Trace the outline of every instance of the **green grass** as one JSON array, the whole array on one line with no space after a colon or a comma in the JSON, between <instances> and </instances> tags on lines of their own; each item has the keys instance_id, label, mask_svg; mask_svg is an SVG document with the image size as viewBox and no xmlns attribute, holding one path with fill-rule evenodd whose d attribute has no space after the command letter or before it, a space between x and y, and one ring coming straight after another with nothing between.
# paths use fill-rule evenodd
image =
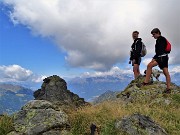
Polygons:
<instances>
[{"instance_id":1,"label":"green grass","mask_svg":"<svg viewBox=\"0 0 180 135\"><path fill-rule=\"evenodd\" d=\"M172 97L172 98L175 102L180 103L180 94L174 94Z\"/></svg>"},{"instance_id":2,"label":"green grass","mask_svg":"<svg viewBox=\"0 0 180 135\"><path fill-rule=\"evenodd\" d=\"M70 113L70 120L72 128L71 133L74 135L84 135L90 133L90 127L91 123L95 123L98 127L101 127L101 135L119 135L124 134L124 133L117 131L114 126L114 123L116 119L120 119L125 116L130 115L135 113L139 113L150 117L158 124L167 131L168 134L173 135L180 135L180 107L179 103L174 103L169 105L156 103L154 104L149 104L149 102L145 102L141 101L141 102L130 103L126 105L119 101L108 101L95 106L90 106L82 108L76 111ZM175 99L179 101L179 95L174 97L176 98Z\"/></svg>"},{"instance_id":3,"label":"green grass","mask_svg":"<svg viewBox=\"0 0 180 135\"><path fill-rule=\"evenodd\" d=\"M5 115L1 116L0 117L0 135L5 135L11 131L13 130L13 124L12 120L9 116Z\"/></svg>"}]
</instances>

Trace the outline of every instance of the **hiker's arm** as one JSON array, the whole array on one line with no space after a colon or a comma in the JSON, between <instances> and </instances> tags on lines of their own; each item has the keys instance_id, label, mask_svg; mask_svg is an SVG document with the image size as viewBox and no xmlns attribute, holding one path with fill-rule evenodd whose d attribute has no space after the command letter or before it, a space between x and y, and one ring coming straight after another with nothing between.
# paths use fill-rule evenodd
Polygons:
<instances>
[{"instance_id":1,"label":"hiker's arm","mask_svg":"<svg viewBox=\"0 0 180 135\"><path fill-rule=\"evenodd\" d=\"M130 59L128 60L133 60L133 53L131 49L130 54Z\"/></svg>"}]
</instances>

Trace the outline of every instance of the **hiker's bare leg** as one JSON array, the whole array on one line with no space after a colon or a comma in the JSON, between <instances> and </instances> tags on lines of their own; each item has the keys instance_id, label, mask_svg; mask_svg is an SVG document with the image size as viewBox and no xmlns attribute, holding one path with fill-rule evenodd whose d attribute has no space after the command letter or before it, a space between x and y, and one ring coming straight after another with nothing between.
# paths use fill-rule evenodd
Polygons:
<instances>
[{"instance_id":1,"label":"hiker's bare leg","mask_svg":"<svg viewBox=\"0 0 180 135\"><path fill-rule=\"evenodd\" d=\"M170 85L171 79L169 74L168 69L166 66L164 69L163 67L163 72L166 78L167 89L170 89Z\"/></svg>"},{"instance_id":2,"label":"hiker's bare leg","mask_svg":"<svg viewBox=\"0 0 180 135\"><path fill-rule=\"evenodd\" d=\"M138 74L139 76L140 74L140 70L138 65L138 72L137 70Z\"/></svg>"},{"instance_id":3,"label":"hiker's bare leg","mask_svg":"<svg viewBox=\"0 0 180 135\"><path fill-rule=\"evenodd\" d=\"M138 64L134 64L133 68L134 76L135 80L139 75L139 65Z\"/></svg>"},{"instance_id":4,"label":"hiker's bare leg","mask_svg":"<svg viewBox=\"0 0 180 135\"><path fill-rule=\"evenodd\" d=\"M152 72L152 69L153 67L158 65L158 64L154 59L147 65L146 76L145 81L143 82L148 83Z\"/></svg>"}]
</instances>

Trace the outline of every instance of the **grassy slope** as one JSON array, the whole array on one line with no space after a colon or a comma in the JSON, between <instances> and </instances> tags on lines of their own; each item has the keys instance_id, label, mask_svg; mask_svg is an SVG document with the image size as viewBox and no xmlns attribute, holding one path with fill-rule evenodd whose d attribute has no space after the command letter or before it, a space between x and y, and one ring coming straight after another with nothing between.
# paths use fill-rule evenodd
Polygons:
<instances>
[{"instance_id":1,"label":"grassy slope","mask_svg":"<svg viewBox=\"0 0 180 135\"><path fill-rule=\"evenodd\" d=\"M136 113L136 112L149 116L157 123L162 127L171 135L180 135L180 105L179 107L180 101L180 95L177 95L172 104L168 105L164 105L154 104L150 105L150 104L146 102L141 101L143 102L131 103L125 104L119 101L117 101L105 102L95 106L90 106L71 113L70 115L72 127L73 127L72 132L72 134L77 135L83 134L82 135L90 133L90 129L89 128L91 123L95 123L100 126L101 126L101 134L106 135L118 135L118 134L115 130L114 125L114 121L123 117L129 115Z\"/></svg>"},{"instance_id":2,"label":"grassy slope","mask_svg":"<svg viewBox=\"0 0 180 135\"><path fill-rule=\"evenodd\" d=\"M166 130L169 135L180 135L180 98L179 87L172 84L172 88L174 89L172 94L167 95L162 94L161 92L166 84L160 83L155 83L147 88L147 86L140 89L135 86L133 81L122 93L125 94L127 92L131 93L133 103L125 101L121 97L121 92L118 96L120 97L118 100L105 102L96 105L88 106L81 108L77 110L71 110L67 111L71 125L72 129L70 135L89 135L90 131L90 127L91 123L94 123L100 127L101 127L101 135L125 135L122 133L118 133L115 129L114 124L115 120L120 119L125 116L127 116L135 113L139 113L150 117L157 123ZM6 116L0 118L0 132L6 132L6 133L12 129L12 120ZM149 93L150 90L150 95Z\"/></svg>"}]
</instances>

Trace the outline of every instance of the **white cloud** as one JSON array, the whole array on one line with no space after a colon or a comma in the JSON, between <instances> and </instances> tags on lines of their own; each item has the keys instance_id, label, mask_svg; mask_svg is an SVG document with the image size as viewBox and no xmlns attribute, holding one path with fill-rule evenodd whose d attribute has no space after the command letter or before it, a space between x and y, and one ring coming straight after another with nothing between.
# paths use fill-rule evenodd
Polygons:
<instances>
[{"instance_id":1,"label":"white cloud","mask_svg":"<svg viewBox=\"0 0 180 135\"><path fill-rule=\"evenodd\" d=\"M173 68L169 71L172 73L180 73L180 66L177 66Z\"/></svg>"},{"instance_id":2,"label":"white cloud","mask_svg":"<svg viewBox=\"0 0 180 135\"><path fill-rule=\"evenodd\" d=\"M142 63L147 66L149 63L150 61L151 63L152 58L147 58L143 59Z\"/></svg>"},{"instance_id":3,"label":"white cloud","mask_svg":"<svg viewBox=\"0 0 180 135\"><path fill-rule=\"evenodd\" d=\"M85 72L85 73L80 76L82 77L100 77L109 76L120 75L124 75L122 74L127 75L132 75L133 73L131 69L120 69L119 67L115 66L113 67L108 71L104 72L102 72L98 71L94 72L89 73L91 72Z\"/></svg>"},{"instance_id":4,"label":"white cloud","mask_svg":"<svg viewBox=\"0 0 180 135\"><path fill-rule=\"evenodd\" d=\"M171 1L167 0L145 0L147 1L139 0L123 0L119 1L115 0L73 0L32 0L27 2L26 0L4 0L4 3L13 7L10 16L12 21L16 24L22 24L31 29L34 34L44 37L52 37L60 48L67 52L66 60L70 66L75 67L91 68L97 70L106 70L111 68L114 64L123 62L129 56L129 49L132 42L131 35L132 31L136 30L140 31L140 35L147 47L150 56L154 51L154 45L155 41L151 38L150 31L155 27L159 27L162 32L173 45L173 49L172 54L179 58L180 54L178 53L180 41L180 17L178 14L180 11L180 0L174 0ZM172 64L178 64L180 63L179 59L175 59Z\"/></svg>"},{"instance_id":5,"label":"white cloud","mask_svg":"<svg viewBox=\"0 0 180 135\"><path fill-rule=\"evenodd\" d=\"M43 81L43 79L47 78L47 76L43 75L34 75L31 80L33 81L31 82L39 83Z\"/></svg>"},{"instance_id":6,"label":"white cloud","mask_svg":"<svg viewBox=\"0 0 180 135\"><path fill-rule=\"evenodd\" d=\"M25 69L18 65L12 65L8 66L0 66L0 71L1 77L2 77L14 80L21 81L25 81L31 77L33 73L32 72L32 71Z\"/></svg>"},{"instance_id":7,"label":"white cloud","mask_svg":"<svg viewBox=\"0 0 180 135\"><path fill-rule=\"evenodd\" d=\"M7 66L3 65L1 66L0 67L0 82L24 82L26 81L38 83L38 82L42 82L42 80L47 76L42 76L36 75L31 71L22 67L18 65L11 65Z\"/></svg>"}]
</instances>

